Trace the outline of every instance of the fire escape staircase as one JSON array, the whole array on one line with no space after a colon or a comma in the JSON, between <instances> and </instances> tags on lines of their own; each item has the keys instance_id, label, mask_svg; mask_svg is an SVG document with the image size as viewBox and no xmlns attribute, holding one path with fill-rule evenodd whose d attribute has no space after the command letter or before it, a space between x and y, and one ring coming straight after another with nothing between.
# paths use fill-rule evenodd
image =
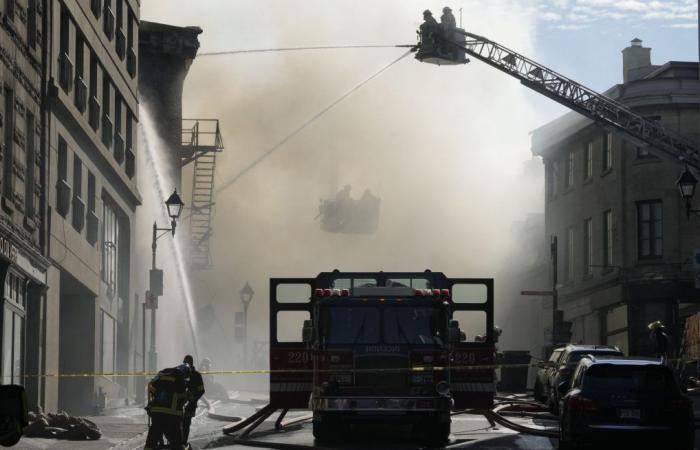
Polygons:
<instances>
[{"instance_id":1,"label":"fire escape staircase","mask_svg":"<svg viewBox=\"0 0 700 450\"><path fill-rule=\"evenodd\" d=\"M214 198L216 161L217 153L223 151L224 147L220 131L218 119L183 119L182 130L181 163L182 168L193 162L191 194L189 221L189 260L192 268L202 270L211 268L212 262L210 247L210 241L212 234L212 221L215 202Z\"/></svg>"}]
</instances>

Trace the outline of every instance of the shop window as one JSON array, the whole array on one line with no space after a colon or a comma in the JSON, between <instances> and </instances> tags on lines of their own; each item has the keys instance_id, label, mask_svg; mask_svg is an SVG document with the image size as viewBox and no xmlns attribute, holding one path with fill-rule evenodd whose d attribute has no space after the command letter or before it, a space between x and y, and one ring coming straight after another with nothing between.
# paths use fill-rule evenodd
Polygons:
<instances>
[{"instance_id":1,"label":"shop window","mask_svg":"<svg viewBox=\"0 0 700 450\"><path fill-rule=\"evenodd\" d=\"M116 290L118 279L118 271L119 225L116 210L109 200L103 199L103 205L102 262L102 271L101 269L102 280L107 286L108 296L112 297L116 294Z\"/></svg>"},{"instance_id":2,"label":"shop window","mask_svg":"<svg viewBox=\"0 0 700 450\"><path fill-rule=\"evenodd\" d=\"M104 311L102 311L101 326L102 330L101 339L101 373L110 374L115 372L116 360L116 323L115 319Z\"/></svg>"},{"instance_id":3,"label":"shop window","mask_svg":"<svg viewBox=\"0 0 700 450\"><path fill-rule=\"evenodd\" d=\"M638 202L637 206L638 238L638 256L640 259L653 258L658 258L663 256L663 212L661 200L648 201Z\"/></svg>"},{"instance_id":4,"label":"shop window","mask_svg":"<svg viewBox=\"0 0 700 450\"><path fill-rule=\"evenodd\" d=\"M0 355L2 371L0 375L3 380L3 384L23 384L24 360L23 356L24 348L25 309L26 303L26 284L24 279L10 270L5 277L3 293L2 324L2 354Z\"/></svg>"}]
</instances>

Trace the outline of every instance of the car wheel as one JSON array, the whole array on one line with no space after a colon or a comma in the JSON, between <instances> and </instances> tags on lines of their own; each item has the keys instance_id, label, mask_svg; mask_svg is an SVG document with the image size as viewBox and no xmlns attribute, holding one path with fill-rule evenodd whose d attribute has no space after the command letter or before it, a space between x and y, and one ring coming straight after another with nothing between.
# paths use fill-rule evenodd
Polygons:
<instances>
[{"instance_id":1,"label":"car wheel","mask_svg":"<svg viewBox=\"0 0 700 450\"><path fill-rule=\"evenodd\" d=\"M342 430L339 424L326 422L318 422L314 421L312 425L312 429L313 435L315 439L320 442L331 443L338 440L341 436L340 435Z\"/></svg>"},{"instance_id":2,"label":"car wheel","mask_svg":"<svg viewBox=\"0 0 700 450\"><path fill-rule=\"evenodd\" d=\"M448 443L451 429L451 426L450 422L442 423L444 422L435 422L431 424L431 426L426 432L426 438L427 444L433 447L441 447Z\"/></svg>"}]
</instances>

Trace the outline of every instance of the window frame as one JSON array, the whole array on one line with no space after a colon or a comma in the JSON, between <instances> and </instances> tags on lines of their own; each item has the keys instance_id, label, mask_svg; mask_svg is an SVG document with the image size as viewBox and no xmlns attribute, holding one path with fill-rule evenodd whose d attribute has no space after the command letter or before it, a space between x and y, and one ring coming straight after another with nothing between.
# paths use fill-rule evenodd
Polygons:
<instances>
[{"instance_id":1,"label":"window frame","mask_svg":"<svg viewBox=\"0 0 700 450\"><path fill-rule=\"evenodd\" d=\"M575 150L570 150L567 155L566 163L566 167L565 178L566 189L570 189L574 187L575 157Z\"/></svg>"},{"instance_id":2,"label":"window frame","mask_svg":"<svg viewBox=\"0 0 700 450\"><path fill-rule=\"evenodd\" d=\"M602 238L603 248L603 266L610 267L614 264L613 250L614 246L613 223L613 213L611 208L603 212L603 234Z\"/></svg>"},{"instance_id":3,"label":"window frame","mask_svg":"<svg viewBox=\"0 0 700 450\"><path fill-rule=\"evenodd\" d=\"M602 172L606 173L613 169L612 149L613 150L613 132L608 132L603 135L602 167Z\"/></svg>"},{"instance_id":4,"label":"window frame","mask_svg":"<svg viewBox=\"0 0 700 450\"><path fill-rule=\"evenodd\" d=\"M583 226L583 250L584 264L583 271L584 275L592 275L593 251L593 220L591 217L584 219Z\"/></svg>"},{"instance_id":5,"label":"window frame","mask_svg":"<svg viewBox=\"0 0 700 450\"><path fill-rule=\"evenodd\" d=\"M661 199L652 199L652 200L637 201L637 256L639 260L650 260L663 258L663 203ZM643 237L642 231L645 224L649 227L647 239ZM643 246L645 241L648 241L649 254L643 254ZM648 214L649 218L643 221L643 208L648 208ZM660 217L655 216L658 211Z\"/></svg>"}]
</instances>

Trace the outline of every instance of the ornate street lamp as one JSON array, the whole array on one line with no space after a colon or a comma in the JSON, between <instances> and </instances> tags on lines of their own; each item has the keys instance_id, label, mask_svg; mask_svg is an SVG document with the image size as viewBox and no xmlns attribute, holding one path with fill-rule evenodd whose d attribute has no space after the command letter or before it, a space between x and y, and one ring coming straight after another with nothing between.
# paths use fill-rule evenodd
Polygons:
<instances>
[{"instance_id":1,"label":"ornate street lamp","mask_svg":"<svg viewBox=\"0 0 700 450\"><path fill-rule=\"evenodd\" d=\"M243 340L244 358L244 362L247 363L247 326L248 308L253 298L255 292L249 284L250 283L246 282L243 288L239 292L240 297L243 307Z\"/></svg>"},{"instance_id":2,"label":"ornate street lamp","mask_svg":"<svg viewBox=\"0 0 700 450\"><path fill-rule=\"evenodd\" d=\"M685 203L687 217L690 218L690 214L700 212L700 210L694 209L691 208L691 201L694 195L698 180L692 173L687 165L684 171L679 178L677 182L680 194Z\"/></svg>"},{"instance_id":3,"label":"ornate street lamp","mask_svg":"<svg viewBox=\"0 0 700 450\"><path fill-rule=\"evenodd\" d=\"M173 237L175 233L176 224L176 220L180 217L184 204L181 199L176 190L175 189L172 195L167 199L165 203L168 211L168 214L171 219L171 230Z\"/></svg>"},{"instance_id":4,"label":"ornate street lamp","mask_svg":"<svg viewBox=\"0 0 700 450\"><path fill-rule=\"evenodd\" d=\"M152 234L152 267L149 275L150 283L149 289L146 294L146 301L145 308L151 309L151 334L149 354L149 367L151 371L157 370L156 333L156 314L158 299L163 293L163 275L162 270L156 268L156 260L157 240L169 232L174 236L176 228L176 221L179 217L182 211L184 204L181 199L176 190L175 190L165 202L168 214L171 219L171 227L159 228L156 222L153 223ZM158 232L164 232L159 235Z\"/></svg>"}]
</instances>

